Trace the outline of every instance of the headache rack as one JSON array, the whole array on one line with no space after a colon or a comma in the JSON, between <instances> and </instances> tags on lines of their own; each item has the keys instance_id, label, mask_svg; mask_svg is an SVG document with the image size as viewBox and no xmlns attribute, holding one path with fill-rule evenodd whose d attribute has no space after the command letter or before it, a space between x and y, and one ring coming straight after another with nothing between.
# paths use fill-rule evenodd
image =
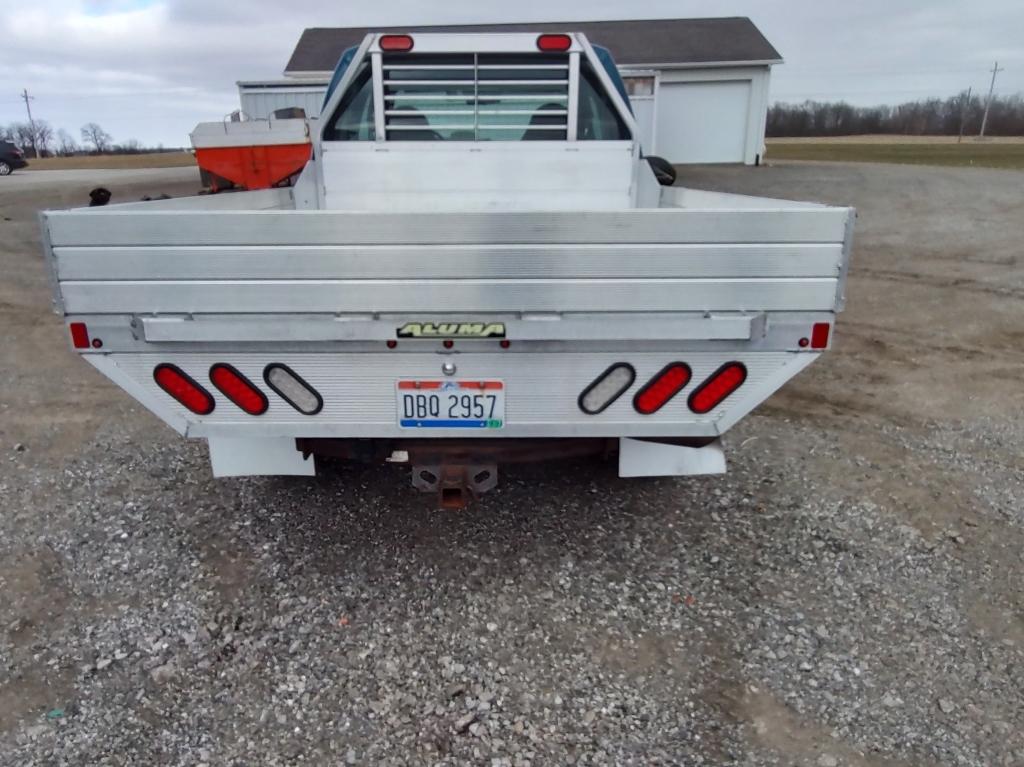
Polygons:
<instances>
[{"instance_id":1,"label":"headache rack","mask_svg":"<svg viewBox=\"0 0 1024 767\"><path fill-rule=\"evenodd\" d=\"M439 54L394 53L381 56L385 130L389 140L435 140L439 137L451 140L497 140L507 138L527 140L566 140L570 130L570 115L574 112L578 75L578 54L520 54L496 53Z\"/></svg>"}]
</instances>

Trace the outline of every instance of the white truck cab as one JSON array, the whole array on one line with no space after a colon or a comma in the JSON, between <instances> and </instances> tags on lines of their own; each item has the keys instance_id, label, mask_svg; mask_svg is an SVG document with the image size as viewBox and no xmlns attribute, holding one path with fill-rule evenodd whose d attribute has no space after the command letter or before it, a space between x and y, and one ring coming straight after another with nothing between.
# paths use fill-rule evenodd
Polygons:
<instances>
[{"instance_id":1,"label":"white truck cab","mask_svg":"<svg viewBox=\"0 0 1024 767\"><path fill-rule=\"evenodd\" d=\"M499 463L587 454L617 454L622 477L724 472L720 435L828 349L843 300L854 210L661 186L636 139L636 124L610 56L576 33L373 35L342 56L319 121L311 121L312 158L292 188L43 212L42 221L58 311L65 318L74 350L184 436L207 439L215 475L314 474L318 456L411 464L413 484L453 507L495 486Z\"/></svg>"},{"instance_id":2,"label":"white truck cab","mask_svg":"<svg viewBox=\"0 0 1024 767\"><path fill-rule=\"evenodd\" d=\"M640 149L634 138L636 126L627 101L582 35L543 35L511 34L463 35L417 34L370 37L357 49L325 104L319 132L316 207L323 209L407 211L624 210L639 207L637 175Z\"/></svg>"}]
</instances>

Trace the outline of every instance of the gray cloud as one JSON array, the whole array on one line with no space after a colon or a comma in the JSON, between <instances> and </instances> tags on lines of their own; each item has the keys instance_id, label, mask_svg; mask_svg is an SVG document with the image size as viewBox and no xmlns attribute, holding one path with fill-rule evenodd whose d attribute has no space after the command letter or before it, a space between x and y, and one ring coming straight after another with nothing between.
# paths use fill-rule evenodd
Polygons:
<instances>
[{"instance_id":1,"label":"gray cloud","mask_svg":"<svg viewBox=\"0 0 1024 767\"><path fill-rule=\"evenodd\" d=\"M195 122L220 119L237 106L236 80L278 77L303 27L330 26L620 18L627 14L648 18L723 15L750 15L787 60L773 75L773 99L790 101L843 98L858 104L890 103L931 96L947 96L967 88L986 89L992 60L998 58L1007 71L1000 74L999 93L1024 92L1023 4L1018 0L861 0L857 3L816 0L741 0L713 6L696 0L649 0L625 4L618 0L520 0L515 4L462 0L428 3L405 0L383 0L374 4L341 3L328 9L318 0L248 0L244 3L203 0L38 0L5 10L5 36L0 51L0 124L24 118L24 107L17 95L24 86L35 96L34 114L75 134L84 122L97 120L119 140L137 138L145 142L182 145Z\"/></svg>"}]
</instances>

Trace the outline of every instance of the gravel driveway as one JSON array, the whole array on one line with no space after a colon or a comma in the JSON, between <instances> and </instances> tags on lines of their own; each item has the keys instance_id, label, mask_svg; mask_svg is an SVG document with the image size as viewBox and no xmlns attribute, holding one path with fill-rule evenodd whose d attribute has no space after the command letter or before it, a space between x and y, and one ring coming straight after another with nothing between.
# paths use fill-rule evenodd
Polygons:
<instances>
[{"instance_id":1,"label":"gravel driveway","mask_svg":"<svg viewBox=\"0 0 1024 767\"><path fill-rule=\"evenodd\" d=\"M695 480L618 480L614 467L588 462L506 469L500 488L469 512L430 512L399 467L338 467L315 479L211 480L204 447L181 440L69 353L61 324L50 313L34 215L38 207L84 202L91 178L0 192L0 303L5 329L0 371L0 765L168 764L793 765L804 767L1024 764L1024 351L1024 174L982 170L800 164L769 168L691 169L681 179L692 186L854 204L861 210L847 310L837 327L837 348L728 435L729 475ZM196 183L175 171L103 180L119 199L190 191Z\"/></svg>"}]
</instances>

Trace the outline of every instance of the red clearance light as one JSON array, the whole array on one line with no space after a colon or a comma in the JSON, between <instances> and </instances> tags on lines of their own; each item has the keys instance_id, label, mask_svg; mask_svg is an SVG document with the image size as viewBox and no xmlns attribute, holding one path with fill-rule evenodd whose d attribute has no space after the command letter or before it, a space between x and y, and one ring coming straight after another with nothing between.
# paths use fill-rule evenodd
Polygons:
<instances>
[{"instance_id":1,"label":"red clearance light","mask_svg":"<svg viewBox=\"0 0 1024 767\"><path fill-rule=\"evenodd\" d=\"M543 34L538 37L537 42L538 49L545 52L564 52L569 50L572 45L572 38L566 34Z\"/></svg>"},{"instance_id":2,"label":"red clearance light","mask_svg":"<svg viewBox=\"0 0 1024 767\"><path fill-rule=\"evenodd\" d=\"M266 412L269 406L267 397L248 379L235 368L225 363L217 363L211 367L209 375L212 384L230 400L246 413L256 416L261 415Z\"/></svg>"},{"instance_id":3,"label":"red clearance light","mask_svg":"<svg viewBox=\"0 0 1024 767\"><path fill-rule=\"evenodd\" d=\"M691 369L686 363L674 362L665 367L648 382L634 397L634 408L643 415L649 415L658 411L686 386L692 375Z\"/></svg>"},{"instance_id":4,"label":"red clearance light","mask_svg":"<svg viewBox=\"0 0 1024 767\"><path fill-rule=\"evenodd\" d=\"M830 323L815 323L812 328L811 345L811 349L825 349L828 345L830 333Z\"/></svg>"},{"instance_id":5,"label":"red clearance light","mask_svg":"<svg viewBox=\"0 0 1024 767\"><path fill-rule=\"evenodd\" d=\"M215 402L211 394L175 365L164 363L157 366L154 370L153 377L158 386L190 411L199 415L208 415L214 411Z\"/></svg>"},{"instance_id":6,"label":"red clearance light","mask_svg":"<svg viewBox=\"0 0 1024 767\"><path fill-rule=\"evenodd\" d=\"M407 52L413 49L414 42L412 37L408 35L383 35L379 40L379 45L382 51L389 52Z\"/></svg>"},{"instance_id":7,"label":"red clearance light","mask_svg":"<svg viewBox=\"0 0 1024 767\"><path fill-rule=\"evenodd\" d=\"M86 349L90 347L90 343L89 336L86 324L81 322L71 322L69 328L74 349Z\"/></svg>"},{"instance_id":8,"label":"red clearance light","mask_svg":"<svg viewBox=\"0 0 1024 767\"><path fill-rule=\"evenodd\" d=\"M689 407L694 413L705 414L711 411L739 388L745 381L747 377L747 369L741 362L731 362L724 365L715 372L689 396Z\"/></svg>"}]
</instances>

